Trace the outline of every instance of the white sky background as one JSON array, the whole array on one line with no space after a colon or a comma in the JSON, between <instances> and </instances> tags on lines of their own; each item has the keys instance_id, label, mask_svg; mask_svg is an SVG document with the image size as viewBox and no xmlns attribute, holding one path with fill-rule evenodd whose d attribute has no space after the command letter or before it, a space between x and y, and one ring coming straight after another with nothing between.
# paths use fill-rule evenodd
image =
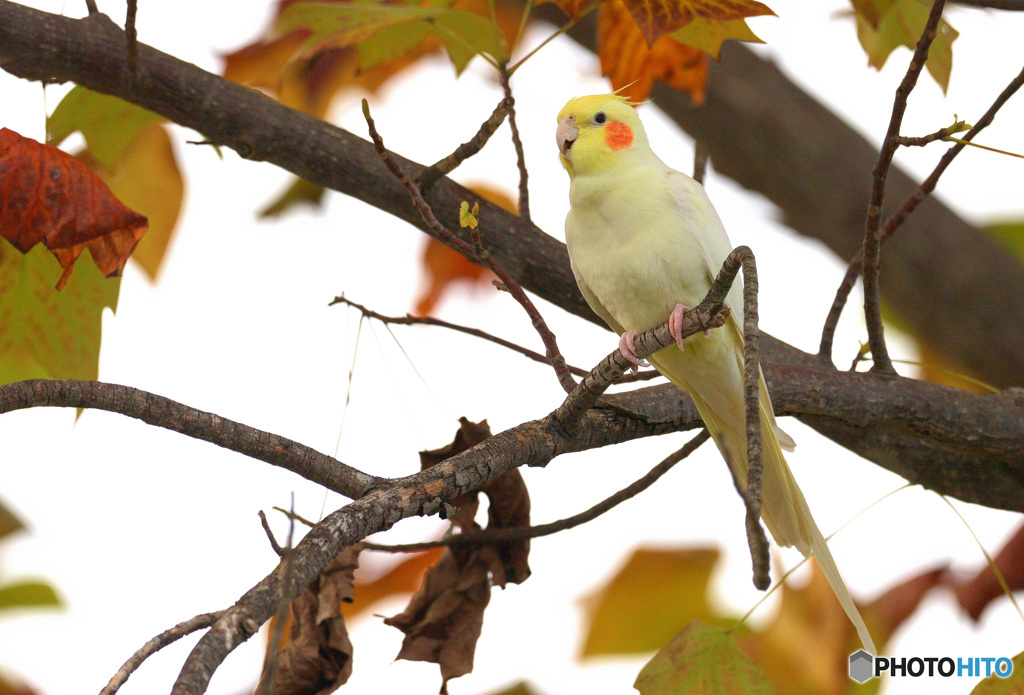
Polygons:
<instances>
[{"instance_id":1,"label":"white sky background","mask_svg":"<svg viewBox=\"0 0 1024 695\"><path fill-rule=\"evenodd\" d=\"M295 500L297 511L314 519L346 502L287 472L116 415L89 411L73 427L73 411L36 409L0 417L0 495L32 529L0 549L2 578L46 577L67 602L64 610L0 615L2 664L47 695L95 692L145 640L184 619L229 605L276 564L255 512ZM419 287L422 234L388 215L333 193L322 212L299 211L279 221L256 222L254 214L290 180L285 171L185 144L195 133L173 130L188 187L186 207L159 281L152 286L131 263L126 271L117 316L105 316L100 379L135 386L286 436L328 453L335 451L355 345L357 313L327 302L341 292L386 314L405 314ZM493 594L472 675L451 682L453 695L474 695L526 677L543 693L627 693L645 657L576 663L582 620L579 599L601 586L640 542L669 547L724 544L725 555L715 579L715 601L741 614L760 596L751 586L741 507L717 451L708 444L638 500L576 530L533 542L530 581ZM461 414L501 430L551 411L563 395L550 370L480 341L430 328L393 329L424 379L418 378L384 328L364 325L340 447L342 460L378 475L401 476L418 468L417 451L450 442ZM844 2L771 2L779 17L750 21L768 45L759 49L876 143L883 132L910 52L899 49L881 74L867 68L850 20L834 19ZM759 257L762 329L809 351L816 347L820 325L845 266L822 247L781 227L774 206L711 171L706 185L736 245L748 243ZM969 532L936 495L913 488L880 504L839 535L831 545L853 594L868 601L886 588L942 562L971 573L984 561ZM421 162L434 161L471 135L501 96L487 66L477 60L458 82L441 56L391 82L370 104L389 148ZM554 116L569 97L608 90L595 59L564 39L545 48L513 81L530 174L532 211L539 226L561 239L569 182L556 161ZM926 75L911 98L903 133L920 135L949 124L954 113L974 122L1021 66L1023 17L962 9L946 15L960 32L948 97ZM525 470L538 523L574 514L640 476L690 435L680 434L557 459L545 470ZM264 29L272 4L189 2L140 4L139 39L216 73L219 54L248 42ZM789 460L826 535L903 481L830 443L790 418L782 424L800 444ZM938 590L889 645L887 653L906 656L1010 656L1024 649L1024 624L1003 598L974 627L960 615L949 594ZM1020 215L1021 161L968 149L942 178L937 194L972 222ZM356 662L346 693L437 692L437 666L392 661L402 634L366 615L351 625ZM486 290L447 298L439 315L538 347L528 319L509 297ZM43 140L45 115L65 92L0 75L0 125ZM617 345L611 334L540 301L570 363L589 367ZM515 192L514 157L505 125L485 151L454 174L463 183L487 179ZM261 635L235 652L213 678L210 693L243 693L257 680L264 643ZM127 693L167 692L194 638L153 656L121 691ZM654 147L668 163L688 172L693 164L690 140L650 106L641 110ZM1019 516L957 503L987 547L996 550L1019 522ZM1010 151L1024 151L1024 102L1017 96L980 140ZM856 295L837 334L837 364L847 365L864 333ZM960 693L971 689L962 679L903 679L889 693ZM403 521L385 539L417 541L443 528L436 518ZM941 154L938 145L919 151L901 150L896 160L923 177ZM356 94L337 102L336 122L365 137ZM915 360L913 347L889 331L893 356ZM367 553L362 564L381 572L396 559ZM375 612L389 616L401 610L404 599L377 605ZM769 600L753 622L767 622L778 605ZM524 45L536 45L549 30L535 27ZM26 3L59 13L61 1ZM122 5L100 0L122 22ZM282 536L287 526L272 513L273 526ZM799 555L787 550L782 563L791 567Z\"/></svg>"}]
</instances>

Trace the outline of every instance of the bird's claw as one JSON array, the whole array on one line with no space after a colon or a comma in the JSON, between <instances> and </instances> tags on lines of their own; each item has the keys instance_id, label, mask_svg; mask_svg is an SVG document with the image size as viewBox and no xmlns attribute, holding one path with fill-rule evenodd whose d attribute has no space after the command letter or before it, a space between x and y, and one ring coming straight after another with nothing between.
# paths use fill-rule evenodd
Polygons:
<instances>
[{"instance_id":1,"label":"bird's claw","mask_svg":"<svg viewBox=\"0 0 1024 695\"><path fill-rule=\"evenodd\" d=\"M639 367L647 367L651 365L645 360L641 359L636 356L634 346L635 333L626 332L620 337L619 346L619 350L626 359L633 364L631 371L637 372Z\"/></svg>"},{"instance_id":2,"label":"bird's claw","mask_svg":"<svg viewBox=\"0 0 1024 695\"><path fill-rule=\"evenodd\" d=\"M679 302L674 308L670 314L668 320L668 324L670 332L680 350L684 350L682 331L682 315L691 309L685 305ZM709 337L709 332L705 335Z\"/></svg>"}]
</instances>

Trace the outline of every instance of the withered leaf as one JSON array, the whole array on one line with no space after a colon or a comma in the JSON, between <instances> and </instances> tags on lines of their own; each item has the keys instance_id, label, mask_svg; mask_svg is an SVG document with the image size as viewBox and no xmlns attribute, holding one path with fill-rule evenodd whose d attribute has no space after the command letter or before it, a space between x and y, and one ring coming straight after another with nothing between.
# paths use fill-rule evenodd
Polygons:
<instances>
[{"instance_id":1,"label":"withered leaf","mask_svg":"<svg viewBox=\"0 0 1024 695\"><path fill-rule=\"evenodd\" d=\"M641 31L630 18L628 10L623 0L605 0L598 12L598 52L603 74L609 77L614 89L634 102L640 102L646 99L655 80L661 80L673 88L689 93L695 104L703 104L709 56L701 50L681 43L672 36L661 36L649 47Z\"/></svg>"},{"instance_id":2,"label":"withered leaf","mask_svg":"<svg viewBox=\"0 0 1024 695\"><path fill-rule=\"evenodd\" d=\"M521 474L518 470L511 470L480 489L487 496L489 503L487 530L530 526L530 503L529 494ZM529 539L490 542L481 548L480 559L490 567L494 583L504 588L507 582L520 583L529 576L528 556L530 544ZM420 452L422 471L473 447L491 436L490 430L486 420L475 424L463 416L460 420L460 428L451 444L435 450ZM453 502L458 510L451 521L464 532L470 532L480 529L474 520L478 506L478 493L474 492L462 496Z\"/></svg>"},{"instance_id":3,"label":"withered leaf","mask_svg":"<svg viewBox=\"0 0 1024 695\"><path fill-rule=\"evenodd\" d=\"M954 592L962 608L973 620L977 621L986 607L994 600L1005 595L1003 589L990 566L986 563L972 578L962 582L958 581L953 584ZM1024 525L1006 543L993 560L994 565L998 568L1011 591L1017 591L1024 588Z\"/></svg>"},{"instance_id":4,"label":"withered leaf","mask_svg":"<svg viewBox=\"0 0 1024 695\"><path fill-rule=\"evenodd\" d=\"M697 18L719 21L730 21L754 16L774 14L771 9L756 0L625 0L625 5L641 31L648 45L652 46L662 36L685 26Z\"/></svg>"},{"instance_id":5,"label":"withered leaf","mask_svg":"<svg viewBox=\"0 0 1024 695\"><path fill-rule=\"evenodd\" d=\"M405 633L401 650L396 658L437 663L440 667L442 679L441 694L447 693L447 681L472 671L476 643L482 628L484 611L490 599L490 583L487 563L481 560L478 548L446 548L437 564L428 571L423 587L415 594L405 611L383 621Z\"/></svg>"},{"instance_id":6,"label":"withered leaf","mask_svg":"<svg viewBox=\"0 0 1024 695\"><path fill-rule=\"evenodd\" d=\"M0 234L25 254L39 242L45 245L59 261L64 271L57 285L58 290L64 287L80 254L88 247L95 265L108 277L120 273L148 226L146 218L121 204L102 180L80 161L54 147L42 144L4 128L0 130Z\"/></svg>"},{"instance_id":7,"label":"withered leaf","mask_svg":"<svg viewBox=\"0 0 1024 695\"><path fill-rule=\"evenodd\" d=\"M270 625L270 639L261 679L256 691L258 695L327 695L345 683L351 675L353 650L341 610L341 602L351 602L353 597L353 574L358 564L358 556L362 546L358 544L348 548L330 563L324 570Z\"/></svg>"}]
</instances>

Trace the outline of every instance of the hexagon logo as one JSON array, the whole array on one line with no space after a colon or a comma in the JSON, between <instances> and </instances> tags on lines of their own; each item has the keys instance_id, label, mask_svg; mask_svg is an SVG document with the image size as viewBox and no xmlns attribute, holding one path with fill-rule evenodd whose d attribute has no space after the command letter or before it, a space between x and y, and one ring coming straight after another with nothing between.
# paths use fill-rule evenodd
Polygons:
<instances>
[{"instance_id":1,"label":"hexagon logo","mask_svg":"<svg viewBox=\"0 0 1024 695\"><path fill-rule=\"evenodd\" d=\"M873 657L867 652L862 649L850 655L849 660L849 677L859 683L863 683L873 677Z\"/></svg>"}]
</instances>

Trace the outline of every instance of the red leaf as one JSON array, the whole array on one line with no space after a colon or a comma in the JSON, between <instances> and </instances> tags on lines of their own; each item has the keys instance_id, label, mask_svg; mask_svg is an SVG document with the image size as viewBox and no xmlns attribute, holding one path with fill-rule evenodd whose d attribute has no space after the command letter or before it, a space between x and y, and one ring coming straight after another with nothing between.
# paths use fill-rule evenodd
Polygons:
<instances>
[{"instance_id":1,"label":"red leaf","mask_svg":"<svg viewBox=\"0 0 1024 695\"><path fill-rule=\"evenodd\" d=\"M973 578L964 582L955 582L953 586L954 592L962 608L974 621L978 620L986 607L994 600L1005 595L1003 589L990 566L985 564ZM1017 591L1024 588L1024 526L1022 526L997 554L993 560L994 565L1000 570L1011 591Z\"/></svg>"},{"instance_id":2,"label":"red leaf","mask_svg":"<svg viewBox=\"0 0 1024 695\"><path fill-rule=\"evenodd\" d=\"M3 128L0 132L0 234L25 254L37 243L42 243L56 256L64 271L56 287L60 290L67 282L76 260L84 249L88 248L97 267L108 277L119 274L149 225L146 218L121 204L102 181L85 165L66 153Z\"/></svg>"}]
</instances>

